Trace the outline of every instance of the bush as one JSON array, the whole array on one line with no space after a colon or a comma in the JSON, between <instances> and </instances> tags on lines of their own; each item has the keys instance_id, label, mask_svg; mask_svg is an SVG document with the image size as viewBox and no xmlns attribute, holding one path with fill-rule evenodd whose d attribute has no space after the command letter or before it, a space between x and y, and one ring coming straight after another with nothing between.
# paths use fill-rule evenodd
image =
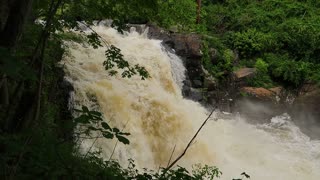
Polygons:
<instances>
[{"instance_id":1,"label":"bush","mask_svg":"<svg viewBox=\"0 0 320 180\"><path fill-rule=\"evenodd\" d=\"M269 65L264 61L260 58L258 58L256 62L254 67L256 68L256 74L253 79L248 80L250 85L256 87L262 87L269 88L273 86L273 82L272 82L271 78L268 73L268 69Z\"/></svg>"},{"instance_id":2,"label":"bush","mask_svg":"<svg viewBox=\"0 0 320 180\"><path fill-rule=\"evenodd\" d=\"M231 46L233 48L238 50L242 58L246 58L255 56L260 55L264 52L265 52L272 49L277 49L277 43L275 37L270 33L264 33L259 31L255 29L248 29L247 31L243 32L239 32L233 33L228 36L230 36L228 42Z\"/></svg>"},{"instance_id":3,"label":"bush","mask_svg":"<svg viewBox=\"0 0 320 180\"><path fill-rule=\"evenodd\" d=\"M295 86L298 86L305 82L306 80L310 80L313 75L317 73L314 69L314 64L309 62L301 61L295 61L294 59L290 59L288 55L283 55L267 54L265 57L267 61L270 65L271 75L288 84L291 84Z\"/></svg>"}]
</instances>

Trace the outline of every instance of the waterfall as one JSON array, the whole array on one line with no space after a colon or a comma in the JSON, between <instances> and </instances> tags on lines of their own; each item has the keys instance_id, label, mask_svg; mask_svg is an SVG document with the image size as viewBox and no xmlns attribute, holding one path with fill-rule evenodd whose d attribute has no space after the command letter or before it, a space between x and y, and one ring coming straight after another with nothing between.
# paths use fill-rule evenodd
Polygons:
<instances>
[{"instance_id":1,"label":"waterfall","mask_svg":"<svg viewBox=\"0 0 320 180\"><path fill-rule=\"evenodd\" d=\"M114 29L102 26L93 27L106 41L120 48L125 59L131 64L139 64L145 67L151 75L150 79L142 80L138 77L133 77L129 79L123 78L119 75L110 77L102 65L105 58L104 52L106 48L94 49L81 44L66 42L69 48L62 61L66 74L66 78L74 87L74 92L70 101L73 107L79 107L84 104L91 109L97 110L103 113L104 118L110 125L131 133L129 137L130 145L118 144L112 158L124 165L128 163L129 158L134 159L139 168L158 169L159 166L165 167L167 164L174 147L173 159L180 154L207 116L209 112L198 103L182 98L181 89L185 69L180 59L172 53L165 51L161 45L161 41L148 39L145 34L139 34L133 31L120 34ZM187 153L177 164L190 168L192 164L199 163L218 166L223 173L222 179L230 179L238 177L244 171L251 175L251 179L308 180L320 180L320 142L316 140L311 140L296 127L287 114L272 118L268 124L253 125L248 123L239 116L229 119L220 119L214 114L199 135ZM99 139L94 143L93 150L101 150L103 158L109 159L117 140ZM82 149L86 150L93 145L93 140L84 140L81 143Z\"/></svg>"}]
</instances>

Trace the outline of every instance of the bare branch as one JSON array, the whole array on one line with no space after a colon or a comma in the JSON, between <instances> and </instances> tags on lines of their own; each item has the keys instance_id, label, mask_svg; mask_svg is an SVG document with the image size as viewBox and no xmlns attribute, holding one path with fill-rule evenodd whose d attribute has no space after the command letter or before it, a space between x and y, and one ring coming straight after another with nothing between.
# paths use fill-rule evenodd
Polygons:
<instances>
[{"instance_id":1,"label":"bare branch","mask_svg":"<svg viewBox=\"0 0 320 180\"><path fill-rule=\"evenodd\" d=\"M120 140L117 140L114 147L112 152L109 158L109 162L111 159L114 154L116 148L119 141ZM123 131L126 127L129 121L128 119L125 125L122 129L121 131Z\"/></svg>"},{"instance_id":2,"label":"bare branch","mask_svg":"<svg viewBox=\"0 0 320 180\"><path fill-rule=\"evenodd\" d=\"M88 150L84 157L85 159L89 153L98 139L100 137L96 137L96 138L89 149Z\"/></svg>"},{"instance_id":3,"label":"bare branch","mask_svg":"<svg viewBox=\"0 0 320 180\"><path fill-rule=\"evenodd\" d=\"M100 38L100 40L106 45L104 46L110 47L110 44L101 36L89 25L84 22L79 21L78 23L80 23L87 27L89 29Z\"/></svg>"},{"instance_id":4,"label":"bare branch","mask_svg":"<svg viewBox=\"0 0 320 180\"><path fill-rule=\"evenodd\" d=\"M175 150L176 146L177 145L175 145L172 152L168 162L167 167L168 167L170 163Z\"/></svg>"},{"instance_id":5,"label":"bare branch","mask_svg":"<svg viewBox=\"0 0 320 180\"><path fill-rule=\"evenodd\" d=\"M185 154L193 142L194 140L197 136L206 123L210 118L216 108L217 107L213 108L211 112L208 117L207 117L203 123L192 138L189 142L188 144L181 155L176 158L176 160L175 160L169 165L167 167L164 172L164 173L166 172L174 166Z\"/></svg>"}]
</instances>

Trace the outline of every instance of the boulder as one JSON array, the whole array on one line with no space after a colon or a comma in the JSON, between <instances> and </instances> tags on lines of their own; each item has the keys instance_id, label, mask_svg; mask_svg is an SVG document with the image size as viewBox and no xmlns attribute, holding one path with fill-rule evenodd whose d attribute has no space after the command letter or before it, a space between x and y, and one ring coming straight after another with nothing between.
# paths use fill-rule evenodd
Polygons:
<instances>
[{"instance_id":1,"label":"boulder","mask_svg":"<svg viewBox=\"0 0 320 180\"><path fill-rule=\"evenodd\" d=\"M173 42L170 36L170 33L168 32L156 25L151 23L148 23L147 26L149 28L148 31L148 38L152 39L156 39L163 40L163 42L166 44L170 44L168 45L172 44L170 47L172 48Z\"/></svg>"},{"instance_id":2,"label":"boulder","mask_svg":"<svg viewBox=\"0 0 320 180\"><path fill-rule=\"evenodd\" d=\"M201 58L202 54L201 49L201 39L199 35L195 34L174 34L172 37L174 43L174 47L173 47L176 51L176 52L179 56L191 58Z\"/></svg>"},{"instance_id":3,"label":"boulder","mask_svg":"<svg viewBox=\"0 0 320 180\"><path fill-rule=\"evenodd\" d=\"M204 79L204 88L205 88L209 91L211 91L216 90L217 84L216 80L211 76L206 76Z\"/></svg>"},{"instance_id":4,"label":"boulder","mask_svg":"<svg viewBox=\"0 0 320 180\"><path fill-rule=\"evenodd\" d=\"M320 138L320 109L319 105L320 99L320 88L318 87L314 84L305 84L302 88L298 96L294 101L290 110L290 114L295 123L296 124L300 127L302 131L310 137L313 138Z\"/></svg>"},{"instance_id":5,"label":"boulder","mask_svg":"<svg viewBox=\"0 0 320 180\"><path fill-rule=\"evenodd\" d=\"M275 93L274 93L270 90L264 88L258 87L260 88L252 87L244 87L240 89L240 92L246 94L244 95L248 95L262 100L271 100L275 99Z\"/></svg>"},{"instance_id":6,"label":"boulder","mask_svg":"<svg viewBox=\"0 0 320 180\"><path fill-rule=\"evenodd\" d=\"M203 94L202 90L198 89L191 88L190 90L190 94L188 98L189 98L194 101L201 102L204 98L203 99Z\"/></svg>"},{"instance_id":7,"label":"boulder","mask_svg":"<svg viewBox=\"0 0 320 180\"><path fill-rule=\"evenodd\" d=\"M247 68L245 67L233 72L233 74L236 79L236 80L240 80L240 79L253 77L256 71L256 69L254 68Z\"/></svg>"},{"instance_id":8,"label":"boulder","mask_svg":"<svg viewBox=\"0 0 320 180\"><path fill-rule=\"evenodd\" d=\"M215 78L202 66L202 71L204 76L204 80L203 84L204 88L205 88L209 91L213 91L217 89L218 84Z\"/></svg>"},{"instance_id":9,"label":"boulder","mask_svg":"<svg viewBox=\"0 0 320 180\"><path fill-rule=\"evenodd\" d=\"M195 79L196 80L192 80L192 83L193 87L198 88L202 88L203 86L203 85L202 81Z\"/></svg>"},{"instance_id":10,"label":"boulder","mask_svg":"<svg viewBox=\"0 0 320 180\"><path fill-rule=\"evenodd\" d=\"M135 31L140 34L144 33L146 29L146 25L144 24L127 24L127 27L130 29L126 29L130 32L131 32Z\"/></svg>"},{"instance_id":11,"label":"boulder","mask_svg":"<svg viewBox=\"0 0 320 180\"><path fill-rule=\"evenodd\" d=\"M306 91L300 92L298 97L295 100L293 104L294 108L297 110L307 112L319 121L320 124L320 109L319 105L320 99L320 88L315 85L308 85L308 88L310 89L301 89Z\"/></svg>"},{"instance_id":12,"label":"boulder","mask_svg":"<svg viewBox=\"0 0 320 180\"><path fill-rule=\"evenodd\" d=\"M284 89L283 87L279 86L271 88L267 89L269 90L275 94L275 95L280 96L282 93Z\"/></svg>"}]
</instances>

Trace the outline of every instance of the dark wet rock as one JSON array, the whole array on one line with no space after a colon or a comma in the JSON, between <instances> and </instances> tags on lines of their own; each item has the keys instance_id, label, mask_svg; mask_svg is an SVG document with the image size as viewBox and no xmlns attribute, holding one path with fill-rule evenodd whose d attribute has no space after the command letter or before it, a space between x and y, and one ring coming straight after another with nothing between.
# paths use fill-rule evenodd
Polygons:
<instances>
[{"instance_id":1,"label":"dark wet rock","mask_svg":"<svg viewBox=\"0 0 320 180\"><path fill-rule=\"evenodd\" d=\"M147 24L147 25L149 29L148 32L148 37L152 39L156 39L163 40L164 43L172 44L173 42L170 36L170 33L165 30L164 29L159 27L154 24L150 23Z\"/></svg>"},{"instance_id":2,"label":"dark wet rock","mask_svg":"<svg viewBox=\"0 0 320 180\"><path fill-rule=\"evenodd\" d=\"M144 33L146 29L146 25L144 24L127 24L128 28L129 33L130 32L135 31L139 33L140 34Z\"/></svg>"},{"instance_id":3,"label":"dark wet rock","mask_svg":"<svg viewBox=\"0 0 320 180\"><path fill-rule=\"evenodd\" d=\"M209 54L211 62L213 65L217 65L218 63L218 51L216 49L212 48L209 49Z\"/></svg>"},{"instance_id":4,"label":"dark wet rock","mask_svg":"<svg viewBox=\"0 0 320 180\"><path fill-rule=\"evenodd\" d=\"M192 85L190 80L185 80L183 81L184 85L185 85L189 87L193 86Z\"/></svg>"},{"instance_id":5,"label":"dark wet rock","mask_svg":"<svg viewBox=\"0 0 320 180\"><path fill-rule=\"evenodd\" d=\"M292 112L303 112L301 111L308 113L310 117L311 116L314 117L320 124L320 109L319 105L320 99L320 88L319 88L315 86L310 87L309 91L305 91L304 93L299 95L295 100L293 104L293 107L294 111Z\"/></svg>"},{"instance_id":6,"label":"dark wet rock","mask_svg":"<svg viewBox=\"0 0 320 180\"><path fill-rule=\"evenodd\" d=\"M182 95L185 97L189 97L191 94L191 86L189 86L183 85L182 90Z\"/></svg>"},{"instance_id":7,"label":"dark wet rock","mask_svg":"<svg viewBox=\"0 0 320 180\"><path fill-rule=\"evenodd\" d=\"M64 79L63 78L62 82L59 83L59 87L64 91L68 92L68 93L75 90L74 89L74 88L70 82Z\"/></svg>"},{"instance_id":8,"label":"dark wet rock","mask_svg":"<svg viewBox=\"0 0 320 180\"><path fill-rule=\"evenodd\" d=\"M209 91L212 91L217 90L218 83L217 82L215 78L214 78L203 68L204 75L204 79L203 86L205 88Z\"/></svg>"},{"instance_id":9,"label":"dark wet rock","mask_svg":"<svg viewBox=\"0 0 320 180\"><path fill-rule=\"evenodd\" d=\"M173 34L172 37L174 43L174 47L173 47L176 51L176 52L179 56L188 57L198 58L202 56L201 47L201 39L199 35L195 34Z\"/></svg>"},{"instance_id":10,"label":"dark wet rock","mask_svg":"<svg viewBox=\"0 0 320 180\"><path fill-rule=\"evenodd\" d=\"M198 80L192 80L192 83L193 87L198 88L202 88L203 86L203 85L202 81Z\"/></svg>"},{"instance_id":11,"label":"dark wet rock","mask_svg":"<svg viewBox=\"0 0 320 180\"><path fill-rule=\"evenodd\" d=\"M206 94L207 103L211 105L217 105L217 96L215 91L208 91Z\"/></svg>"},{"instance_id":12,"label":"dark wet rock","mask_svg":"<svg viewBox=\"0 0 320 180\"><path fill-rule=\"evenodd\" d=\"M196 89L192 88L191 87L190 92L189 98L195 101L201 102L203 99L203 93L200 89Z\"/></svg>"},{"instance_id":13,"label":"dark wet rock","mask_svg":"<svg viewBox=\"0 0 320 180\"><path fill-rule=\"evenodd\" d=\"M289 113L293 120L295 124L299 126L302 131L310 137L312 138L319 139L320 137L320 109L319 105L320 99L320 88L314 84L310 83L307 83L302 87L300 92L299 93L298 97L294 100L290 110Z\"/></svg>"}]
</instances>

